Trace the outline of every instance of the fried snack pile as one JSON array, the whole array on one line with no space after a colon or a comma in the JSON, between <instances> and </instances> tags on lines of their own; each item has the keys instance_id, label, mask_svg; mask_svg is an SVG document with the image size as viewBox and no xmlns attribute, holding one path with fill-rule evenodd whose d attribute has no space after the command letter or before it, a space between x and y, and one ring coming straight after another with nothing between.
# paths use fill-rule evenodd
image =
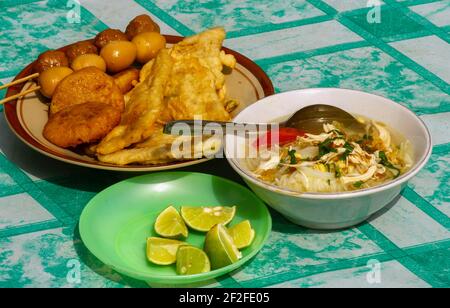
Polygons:
<instances>
[{"instance_id":1,"label":"fried snack pile","mask_svg":"<svg viewBox=\"0 0 450 308\"><path fill-rule=\"evenodd\" d=\"M215 28L185 39L171 48L161 50L155 59L142 68L141 75L144 79L129 93L125 110L120 124L111 131L100 143L96 149L98 159L103 162L121 165L133 163L158 164L176 160L169 148L176 137L163 135L162 127L167 121L192 119L196 116L200 116L204 120L226 121L231 118L225 107L225 98L226 94L225 77L222 71L224 65L230 68L234 68L236 61L232 55L228 55L221 51L223 41L225 37L225 31L221 28Z\"/></svg>"}]
</instances>

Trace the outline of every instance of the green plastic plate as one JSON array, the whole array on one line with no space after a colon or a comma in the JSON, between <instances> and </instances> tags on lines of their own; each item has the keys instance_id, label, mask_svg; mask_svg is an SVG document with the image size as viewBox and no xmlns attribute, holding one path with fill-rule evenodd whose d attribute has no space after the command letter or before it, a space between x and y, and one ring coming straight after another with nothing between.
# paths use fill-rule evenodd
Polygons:
<instances>
[{"instance_id":1,"label":"green plastic plate","mask_svg":"<svg viewBox=\"0 0 450 308\"><path fill-rule=\"evenodd\" d=\"M131 178L116 184L104 190L94 197L85 208L81 216L79 225L81 238L86 246L98 259L118 272L123 274L152 284L175 285L196 283L206 281L235 270L256 255L263 246L271 231L271 217L264 203L259 199L248 189L236 183L219 177L206 174L186 172L163 172ZM174 265L170 266L158 266L147 261L146 254L146 239L151 236L157 236L153 228L154 223L159 213L171 204L179 209L182 205L197 206L214 206L218 205L227 206L237 205L236 215L230 226L249 219L256 233L255 239L251 246L242 250L243 258L232 265L203 274L188 276L180 276L176 274ZM204 241L205 234L191 230L187 242L202 249Z\"/></svg>"}]
</instances>

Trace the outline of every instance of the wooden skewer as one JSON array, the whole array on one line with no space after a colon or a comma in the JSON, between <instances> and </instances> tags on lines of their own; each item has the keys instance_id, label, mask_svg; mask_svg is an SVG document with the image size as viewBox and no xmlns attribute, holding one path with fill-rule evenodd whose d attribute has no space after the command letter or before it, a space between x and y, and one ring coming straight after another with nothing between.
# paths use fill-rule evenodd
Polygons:
<instances>
[{"instance_id":1,"label":"wooden skewer","mask_svg":"<svg viewBox=\"0 0 450 308\"><path fill-rule=\"evenodd\" d=\"M42 87L38 86L35 86L35 87L29 89L21 92L12 96L5 98L2 100L0 100L0 105L1 105L19 98L38 90ZM35 73L9 83L0 86L0 90L31 80L38 77L40 73Z\"/></svg>"},{"instance_id":2,"label":"wooden skewer","mask_svg":"<svg viewBox=\"0 0 450 308\"><path fill-rule=\"evenodd\" d=\"M27 81L38 77L39 75L39 73L34 73L36 74L29 75L25 77L14 81L4 85L0 86L0 90L10 87L14 85L22 83Z\"/></svg>"},{"instance_id":3,"label":"wooden skewer","mask_svg":"<svg viewBox=\"0 0 450 308\"><path fill-rule=\"evenodd\" d=\"M37 86L32 88L21 92L17 94L6 98L2 100L0 100L0 105L14 100L24 96L28 94L36 91L40 89L41 87L39 86Z\"/></svg>"}]
</instances>

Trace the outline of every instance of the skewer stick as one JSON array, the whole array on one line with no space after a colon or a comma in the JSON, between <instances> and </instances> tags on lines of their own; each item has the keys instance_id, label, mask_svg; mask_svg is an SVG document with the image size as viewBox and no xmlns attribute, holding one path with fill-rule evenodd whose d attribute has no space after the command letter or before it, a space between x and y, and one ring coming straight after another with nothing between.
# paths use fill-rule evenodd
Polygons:
<instances>
[{"instance_id":1,"label":"skewer stick","mask_svg":"<svg viewBox=\"0 0 450 308\"><path fill-rule=\"evenodd\" d=\"M27 81L38 77L39 75L39 73L35 73L35 74L30 75L20 79L14 81L0 86L0 90L10 87L14 85L22 83Z\"/></svg>"},{"instance_id":2,"label":"skewer stick","mask_svg":"<svg viewBox=\"0 0 450 308\"><path fill-rule=\"evenodd\" d=\"M6 98L2 100L0 100L0 105L14 100L24 96L28 94L36 91L40 89L41 87L39 86L37 86L32 88L21 92L17 94Z\"/></svg>"}]
</instances>

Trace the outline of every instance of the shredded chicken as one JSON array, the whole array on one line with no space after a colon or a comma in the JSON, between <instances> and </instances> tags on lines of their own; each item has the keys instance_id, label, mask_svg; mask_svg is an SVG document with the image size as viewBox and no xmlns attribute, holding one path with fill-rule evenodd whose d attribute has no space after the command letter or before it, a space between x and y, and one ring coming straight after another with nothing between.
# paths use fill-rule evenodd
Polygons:
<instances>
[{"instance_id":1,"label":"shredded chicken","mask_svg":"<svg viewBox=\"0 0 450 308\"><path fill-rule=\"evenodd\" d=\"M273 149L265 149L257 159L257 163L248 159L251 171L257 176L276 185L301 191L315 191L324 192L352 190L397 177L402 172L407 169L410 158L405 145L400 146L398 150L394 149L391 134L382 123L366 121L367 131L375 132L376 136L368 135L362 136L362 140L352 140L342 131L332 124L324 124L322 134L307 134L298 138L295 142L282 146L275 145Z\"/></svg>"}]
</instances>

